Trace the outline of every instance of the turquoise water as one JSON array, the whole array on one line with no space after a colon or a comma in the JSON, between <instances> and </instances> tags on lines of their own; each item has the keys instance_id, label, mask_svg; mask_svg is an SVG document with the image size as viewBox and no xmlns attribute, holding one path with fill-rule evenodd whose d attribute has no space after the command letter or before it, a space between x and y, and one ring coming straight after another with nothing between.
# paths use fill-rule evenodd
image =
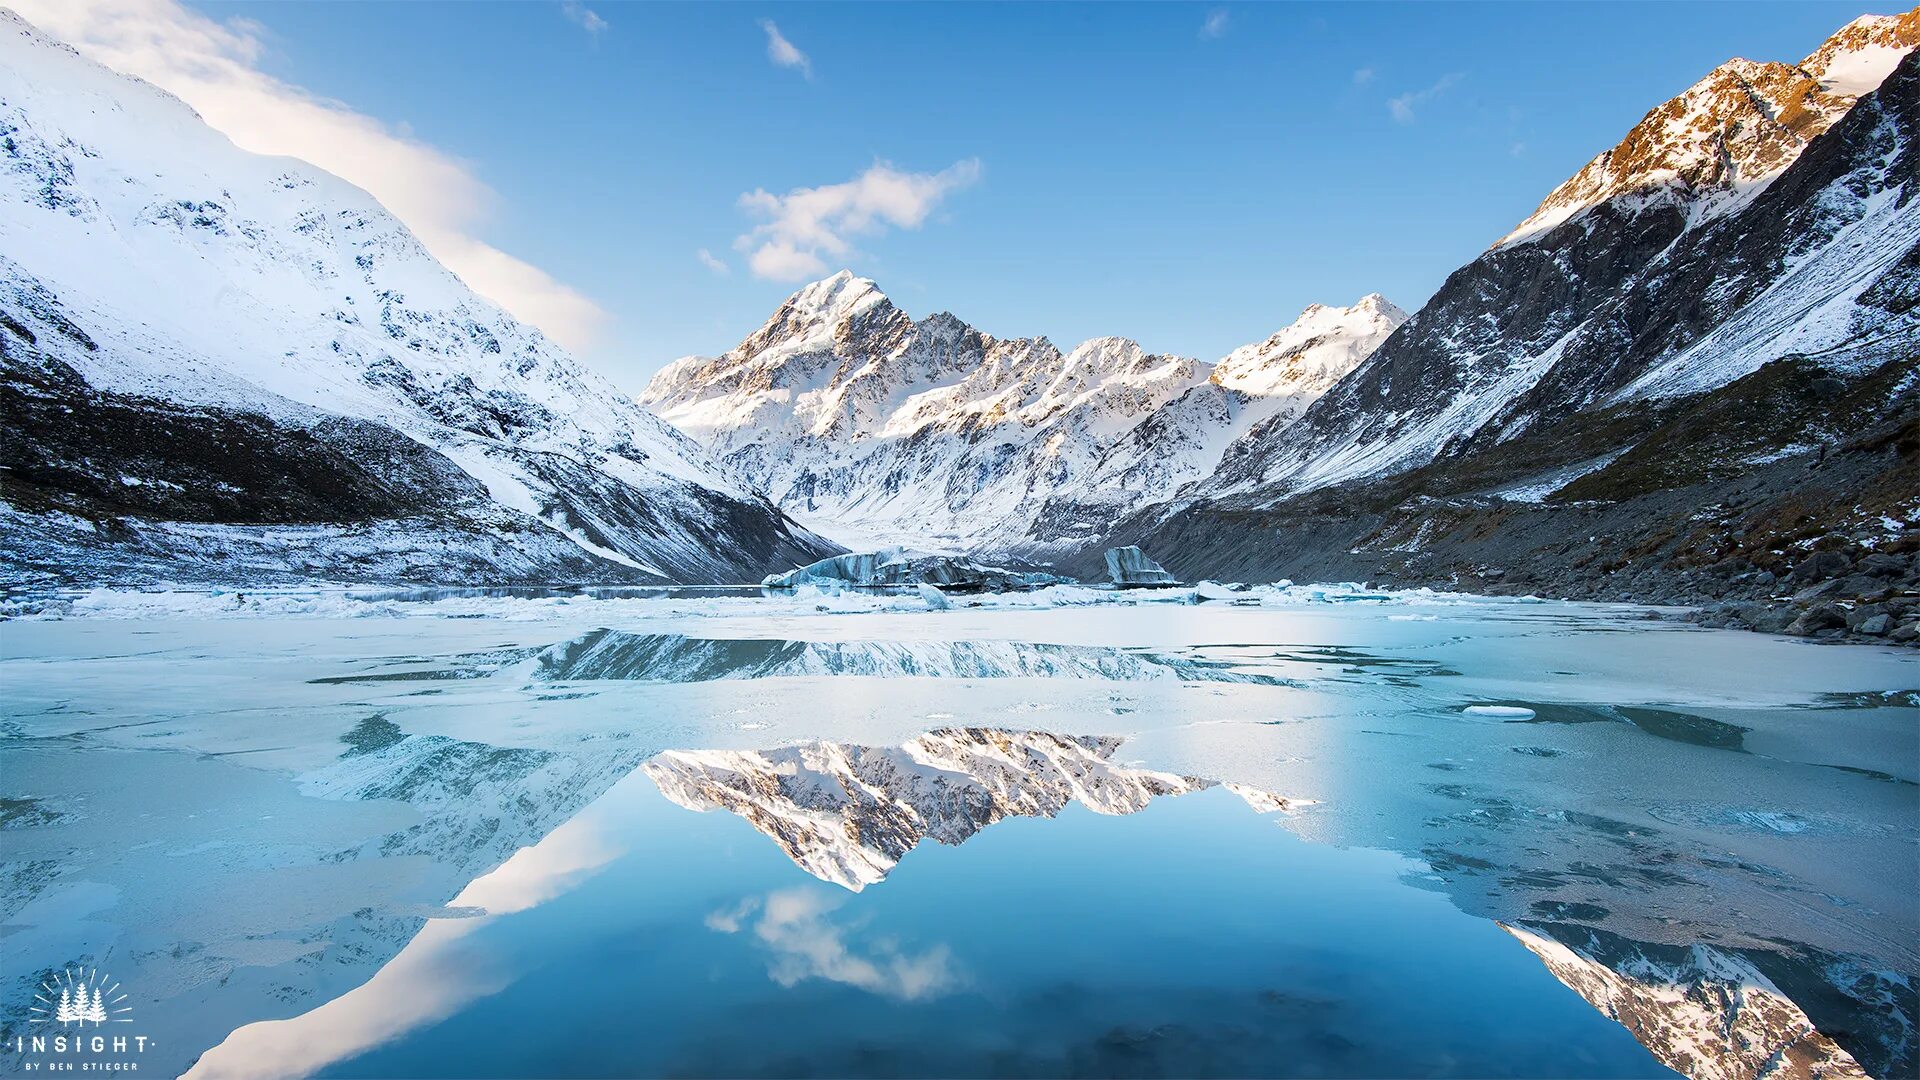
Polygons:
<instances>
[{"instance_id":1,"label":"turquoise water","mask_svg":"<svg viewBox=\"0 0 1920 1080\"><path fill-rule=\"evenodd\" d=\"M0 622L0 1073L48 1062L24 1040L65 1029L32 1013L36 993L84 968L121 986L141 1073L246 1080L307 1076L1594 1076L1909 1075L1914 1070L1920 940L1920 654L1686 628L1628 609L1425 597L1326 600L1271 589L1250 605L1188 605L1117 593L1044 609L997 597L928 611L918 597L704 595L372 597L316 591L259 596L95 595L63 619Z\"/></svg>"},{"instance_id":2,"label":"turquoise water","mask_svg":"<svg viewBox=\"0 0 1920 1080\"><path fill-rule=\"evenodd\" d=\"M1160 800L1132 816L1103 816L1074 805L1054 819L1014 818L992 825L959 846L914 849L886 881L855 894L808 877L743 822L725 814L694 814L664 801L645 777L631 777L567 828L589 830L620 853L561 896L483 926L444 956L450 963L498 972L507 984L378 1048L326 1066L322 1074L339 1077L588 1075L787 1076L1252 1076L1647 1076L1667 1073L1628 1033L1560 984L1511 936L1403 879L1424 869L1396 855L1309 845L1218 788Z\"/></svg>"}]
</instances>

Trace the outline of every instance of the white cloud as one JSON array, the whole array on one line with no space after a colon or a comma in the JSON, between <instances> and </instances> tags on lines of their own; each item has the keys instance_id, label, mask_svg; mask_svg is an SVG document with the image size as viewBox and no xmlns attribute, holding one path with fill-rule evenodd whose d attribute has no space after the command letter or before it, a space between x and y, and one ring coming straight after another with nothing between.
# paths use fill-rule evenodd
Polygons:
<instances>
[{"instance_id":1,"label":"white cloud","mask_svg":"<svg viewBox=\"0 0 1920 1080\"><path fill-rule=\"evenodd\" d=\"M1229 21L1229 13L1224 9L1215 9L1207 15L1200 29L1200 37L1207 39L1216 39L1222 37L1226 31Z\"/></svg>"},{"instance_id":2,"label":"white cloud","mask_svg":"<svg viewBox=\"0 0 1920 1080\"><path fill-rule=\"evenodd\" d=\"M1364 86L1370 84L1377 75L1376 69L1370 66L1357 68L1352 74L1352 81L1354 86Z\"/></svg>"},{"instance_id":3,"label":"white cloud","mask_svg":"<svg viewBox=\"0 0 1920 1080\"><path fill-rule=\"evenodd\" d=\"M750 897L734 907L712 913L704 920L710 929L729 934L740 931L757 910L761 916L752 932L772 953L768 974L778 984L788 988L810 978L829 980L898 999L915 1000L939 996L959 983L948 948L939 945L916 955L901 950L891 941L879 940L865 946L851 940L847 928L836 925L826 916L846 900L815 889L798 888L771 892L762 900Z\"/></svg>"},{"instance_id":4,"label":"white cloud","mask_svg":"<svg viewBox=\"0 0 1920 1080\"><path fill-rule=\"evenodd\" d=\"M813 78L813 70L809 58L781 33L776 24L770 19L762 19L759 24L767 36L767 55L776 66L798 69L808 81Z\"/></svg>"},{"instance_id":5,"label":"white cloud","mask_svg":"<svg viewBox=\"0 0 1920 1080\"><path fill-rule=\"evenodd\" d=\"M610 317L593 301L536 267L487 244L476 235L497 198L468 164L376 119L265 74L255 66L266 47L262 27L248 19L217 22L172 0L12 0L12 6L25 18L105 65L145 79L180 97L239 146L258 153L299 157L365 189L406 224L432 253L474 289L572 349L590 345Z\"/></svg>"},{"instance_id":6,"label":"white cloud","mask_svg":"<svg viewBox=\"0 0 1920 1080\"><path fill-rule=\"evenodd\" d=\"M575 0L564 0L561 7L564 16L584 29L591 35L596 37L608 29L610 24L594 10Z\"/></svg>"},{"instance_id":7,"label":"white cloud","mask_svg":"<svg viewBox=\"0 0 1920 1080\"><path fill-rule=\"evenodd\" d=\"M1409 124L1415 121L1415 109L1443 93L1459 82L1462 77L1459 73L1450 73L1443 76L1430 86L1391 98L1387 103L1388 110L1396 121L1403 124Z\"/></svg>"},{"instance_id":8,"label":"white cloud","mask_svg":"<svg viewBox=\"0 0 1920 1080\"><path fill-rule=\"evenodd\" d=\"M811 188L799 188L778 196L761 189L740 196L741 207L768 220L735 240L735 249L747 254L749 267L756 276L783 281L799 280L822 273L827 268L822 256L843 257L852 251L852 237L882 233L890 226L916 230L948 194L976 182L982 169L978 159L966 159L937 173L908 173L879 161L851 181Z\"/></svg>"},{"instance_id":9,"label":"white cloud","mask_svg":"<svg viewBox=\"0 0 1920 1080\"><path fill-rule=\"evenodd\" d=\"M705 917L704 922L707 927L718 932L731 934L738 932L759 907L760 901L758 897L747 897L732 907L714 911Z\"/></svg>"},{"instance_id":10,"label":"white cloud","mask_svg":"<svg viewBox=\"0 0 1920 1080\"><path fill-rule=\"evenodd\" d=\"M701 264L714 273L721 275L730 274L730 268L727 263L714 255L707 248L700 248L696 254Z\"/></svg>"}]
</instances>

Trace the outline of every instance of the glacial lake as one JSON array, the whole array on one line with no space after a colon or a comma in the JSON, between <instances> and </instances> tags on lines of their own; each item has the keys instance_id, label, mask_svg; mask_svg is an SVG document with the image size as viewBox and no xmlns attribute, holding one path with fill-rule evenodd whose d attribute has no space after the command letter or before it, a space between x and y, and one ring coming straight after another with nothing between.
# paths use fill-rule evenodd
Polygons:
<instances>
[{"instance_id":1,"label":"glacial lake","mask_svg":"<svg viewBox=\"0 0 1920 1080\"><path fill-rule=\"evenodd\" d=\"M290 590L237 594L88 593L0 624L0 1071L132 1061L140 1074L212 1077L877 1076L1901 1076L1915 1073L1920 937L1920 653L1691 628L1642 609L1329 588L1108 593L1072 588L985 598L822 593ZM54 998L92 985L108 990L106 1022L56 1020ZM139 1050L50 1049L50 1037L142 1037Z\"/></svg>"}]
</instances>

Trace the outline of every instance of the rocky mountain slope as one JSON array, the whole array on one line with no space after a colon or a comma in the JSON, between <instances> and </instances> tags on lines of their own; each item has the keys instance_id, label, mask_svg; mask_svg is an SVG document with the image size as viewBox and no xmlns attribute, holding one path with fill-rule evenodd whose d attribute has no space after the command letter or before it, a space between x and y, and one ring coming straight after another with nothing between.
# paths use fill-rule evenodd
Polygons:
<instances>
[{"instance_id":1,"label":"rocky mountain slope","mask_svg":"<svg viewBox=\"0 0 1920 1080\"><path fill-rule=\"evenodd\" d=\"M1805 152L1854 99L1822 89L1823 72L1847 71L1851 86L1876 85L1920 38L1920 12L1853 22L1797 68L1732 60L1686 93L1654 110L1620 144L1561 186L1517 232L1453 275L1405 328L1313 407L1284 440L1258 430L1231 448L1210 490L1295 492L1399 472L1475 447L1497 445L1540 423L1607 402L1710 391L1791 353L1816 355L1825 367L1858 371L1911 351L1917 331L1908 311L1869 287L1897 269L1915 242L1916 220L1903 196L1902 113L1878 109L1884 123L1857 121L1809 162Z\"/></svg>"},{"instance_id":2,"label":"rocky mountain slope","mask_svg":"<svg viewBox=\"0 0 1920 1080\"><path fill-rule=\"evenodd\" d=\"M1909 52L1920 37L1920 12L1855 21L1795 68L1733 62L1639 124L1624 142L1560 188L1521 229L1452 275L1428 305L1280 434L1258 426L1228 449L1218 472L1116 530L1113 542L1140 542L1179 575L1338 576L1651 600L1762 599L1801 588L1798 605L1739 617L1777 628L1821 608L1803 631L1839 630L1860 621L1895 634L1914 620L1915 550L1920 548L1920 312L1920 66Z\"/></svg>"},{"instance_id":3,"label":"rocky mountain slope","mask_svg":"<svg viewBox=\"0 0 1920 1080\"><path fill-rule=\"evenodd\" d=\"M1125 338L1096 338L1063 353L1046 339L996 339L943 312L917 321L895 306L871 281L843 272L797 291L760 329L722 357L688 357L659 372L640 399L755 483L797 518L848 544L896 543L1042 557L1097 536L1118 514L1212 470L1229 442L1258 423L1274 428L1293 418L1381 342L1406 316L1377 295L1348 308L1311 307L1291 326L1214 364L1146 352Z\"/></svg>"},{"instance_id":4,"label":"rocky mountain slope","mask_svg":"<svg viewBox=\"0 0 1920 1080\"><path fill-rule=\"evenodd\" d=\"M746 580L834 549L792 523L736 477L544 337L471 292L368 194L302 162L243 153L173 96L87 60L9 13L0 13L0 393L7 419L0 439L0 532L8 580L257 580L291 577L428 580Z\"/></svg>"}]
</instances>

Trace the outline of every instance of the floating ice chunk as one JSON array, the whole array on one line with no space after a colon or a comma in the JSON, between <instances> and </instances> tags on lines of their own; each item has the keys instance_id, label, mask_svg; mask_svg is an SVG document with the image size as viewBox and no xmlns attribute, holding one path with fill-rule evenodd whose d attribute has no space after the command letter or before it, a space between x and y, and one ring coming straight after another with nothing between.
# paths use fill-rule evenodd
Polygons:
<instances>
[{"instance_id":1,"label":"floating ice chunk","mask_svg":"<svg viewBox=\"0 0 1920 1080\"><path fill-rule=\"evenodd\" d=\"M940 589L930 584L923 583L918 586L918 592L921 598L930 610L946 610L951 607L951 603Z\"/></svg>"},{"instance_id":2,"label":"floating ice chunk","mask_svg":"<svg viewBox=\"0 0 1920 1080\"><path fill-rule=\"evenodd\" d=\"M881 567L905 557L905 552L897 547L873 552L851 553L826 558L784 573L767 575L761 583L770 587L793 588L826 584L878 584L881 576Z\"/></svg>"},{"instance_id":3,"label":"floating ice chunk","mask_svg":"<svg viewBox=\"0 0 1920 1080\"><path fill-rule=\"evenodd\" d=\"M824 559L788 572L766 576L761 584L776 588L797 588L811 585L874 586L932 584L958 588L997 591L1027 589L1069 581L1053 574L1014 570L981 564L959 556L915 554L898 547L869 552L845 554Z\"/></svg>"},{"instance_id":4,"label":"floating ice chunk","mask_svg":"<svg viewBox=\"0 0 1920 1080\"><path fill-rule=\"evenodd\" d=\"M1462 709L1465 714L1493 717L1512 720L1532 719L1536 714L1534 709L1517 706L1491 705L1471 705Z\"/></svg>"},{"instance_id":5,"label":"floating ice chunk","mask_svg":"<svg viewBox=\"0 0 1920 1080\"><path fill-rule=\"evenodd\" d=\"M1250 587L1241 583L1227 584L1211 581L1203 581L1194 586L1188 598L1190 603L1221 602L1256 605L1260 603L1259 598L1248 595Z\"/></svg>"},{"instance_id":6,"label":"floating ice chunk","mask_svg":"<svg viewBox=\"0 0 1920 1080\"><path fill-rule=\"evenodd\" d=\"M1147 557L1138 546L1129 545L1105 550L1105 560L1110 580L1113 584L1121 587L1147 585L1178 585L1178 581L1160 565Z\"/></svg>"}]
</instances>

